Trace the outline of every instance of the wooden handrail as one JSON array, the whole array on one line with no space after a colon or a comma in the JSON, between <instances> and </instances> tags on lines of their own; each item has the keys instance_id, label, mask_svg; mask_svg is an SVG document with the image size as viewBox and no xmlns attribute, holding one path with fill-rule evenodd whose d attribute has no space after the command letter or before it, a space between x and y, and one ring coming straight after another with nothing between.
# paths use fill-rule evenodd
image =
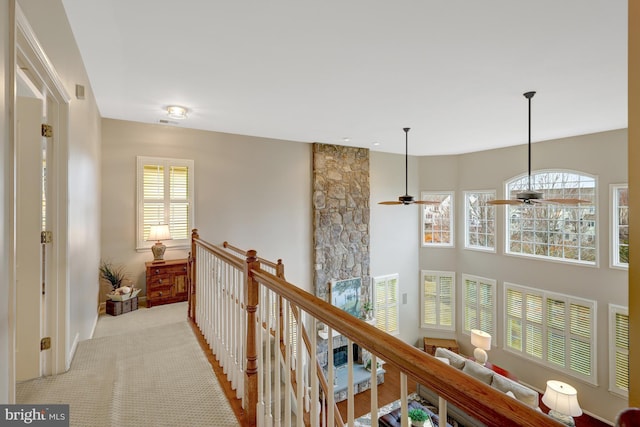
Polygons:
<instances>
[{"instance_id":1,"label":"wooden handrail","mask_svg":"<svg viewBox=\"0 0 640 427\"><path fill-rule=\"evenodd\" d=\"M514 426L561 426L558 422L497 390L450 366L440 362L426 353L333 306L327 302L308 293L302 289L261 269L248 271L254 280L270 289L319 320L325 323L352 341L357 343L386 362L396 367L410 378L431 389L445 399L487 425Z\"/></svg>"}]
</instances>

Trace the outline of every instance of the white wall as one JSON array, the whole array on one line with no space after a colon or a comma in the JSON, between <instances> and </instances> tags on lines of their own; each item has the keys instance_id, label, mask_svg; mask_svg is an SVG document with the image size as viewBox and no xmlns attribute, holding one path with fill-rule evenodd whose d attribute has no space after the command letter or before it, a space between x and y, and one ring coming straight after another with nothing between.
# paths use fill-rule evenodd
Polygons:
<instances>
[{"instance_id":1,"label":"white wall","mask_svg":"<svg viewBox=\"0 0 640 427\"><path fill-rule=\"evenodd\" d=\"M489 358L497 364L510 370L522 381L544 391L546 380L557 379L565 381L577 388L581 405L595 415L613 422L617 413L626 406L626 400L608 393L608 303L627 305L627 271L609 268L609 202L609 184L627 183L627 130L614 131L538 143L532 145L532 170L561 168L579 171L598 176L599 266L595 267L573 265L504 255L504 207L497 207L497 253L493 254L464 249L463 191L495 189L499 199L504 197L504 181L527 171L527 145L461 155L441 157L424 157L420 159L420 189L425 190L456 190L456 249L421 248L420 253L420 268L425 269L456 271L457 285L457 324L461 325L461 274L468 273L498 280L498 330L502 331L503 285L505 281L564 294L583 297L597 301L597 354L598 386L594 387L582 381L523 359L503 350L503 336L497 336ZM468 336L459 333L455 336L464 354L472 354ZM423 336L446 337L446 333L422 330Z\"/></svg>"},{"instance_id":2,"label":"white wall","mask_svg":"<svg viewBox=\"0 0 640 427\"><path fill-rule=\"evenodd\" d=\"M124 265L139 287L145 288L144 262L153 260L149 249L139 252L135 251L136 156L149 156L191 159L195 160L195 225L202 239L217 244L226 241L243 249L255 249L261 257L275 261L281 258L285 264L286 279L308 291L312 291L311 164L311 145L307 144L220 133L105 119L102 126L103 153L102 174L102 258ZM186 258L188 250L166 250L165 259Z\"/></svg>"},{"instance_id":3,"label":"white wall","mask_svg":"<svg viewBox=\"0 0 640 427\"><path fill-rule=\"evenodd\" d=\"M12 309L15 303L15 298L11 290L10 284L13 280L12 253L14 245L12 220L13 216L12 186L13 180L13 154L11 138L10 113L13 89L11 87L10 72L11 68L10 51L10 34L12 26L9 0L0 0L0 81L2 85L0 93L0 198L2 205L0 212L0 295L6 296L0 299L0 362L0 403L12 402L14 398L11 385L13 379L10 368L13 358L11 353L13 336L12 332Z\"/></svg>"}]
</instances>

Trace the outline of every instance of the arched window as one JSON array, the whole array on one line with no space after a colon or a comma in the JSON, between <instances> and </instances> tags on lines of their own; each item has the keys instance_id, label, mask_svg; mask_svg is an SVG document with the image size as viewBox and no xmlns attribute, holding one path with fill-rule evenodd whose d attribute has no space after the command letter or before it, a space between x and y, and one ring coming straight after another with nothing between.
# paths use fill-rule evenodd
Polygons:
<instances>
[{"instance_id":1,"label":"arched window","mask_svg":"<svg viewBox=\"0 0 640 427\"><path fill-rule=\"evenodd\" d=\"M506 253L541 258L546 258L571 262L596 265L597 260L597 223L596 198L597 183L595 177L578 172L553 170L555 171L539 171L531 175L531 189L543 192L545 199L556 199L571 198L591 201L577 205L550 203L537 203L508 206L506 223ZM514 178L506 183L506 193L509 198L516 198L516 193L527 190L529 177L525 174Z\"/></svg>"}]
</instances>

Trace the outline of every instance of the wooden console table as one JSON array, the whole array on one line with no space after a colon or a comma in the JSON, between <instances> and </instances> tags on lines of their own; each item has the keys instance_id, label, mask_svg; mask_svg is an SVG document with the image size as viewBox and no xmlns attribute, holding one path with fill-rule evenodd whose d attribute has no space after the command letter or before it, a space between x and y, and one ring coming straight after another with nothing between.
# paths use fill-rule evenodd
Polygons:
<instances>
[{"instance_id":1,"label":"wooden console table","mask_svg":"<svg viewBox=\"0 0 640 427\"><path fill-rule=\"evenodd\" d=\"M182 301L187 301L187 259L178 259L159 262L146 262L146 285L147 307L150 308L156 305L167 304Z\"/></svg>"},{"instance_id":2,"label":"wooden console table","mask_svg":"<svg viewBox=\"0 0 640 427\"><path fill-rule=\"evenodd\" d=\"M444 339L424 337L423 342L423 350L435 357L435 351L437 347L445 348L455 353L459 353L459 348L456 339Z\"/></svg>"}]
</instances>

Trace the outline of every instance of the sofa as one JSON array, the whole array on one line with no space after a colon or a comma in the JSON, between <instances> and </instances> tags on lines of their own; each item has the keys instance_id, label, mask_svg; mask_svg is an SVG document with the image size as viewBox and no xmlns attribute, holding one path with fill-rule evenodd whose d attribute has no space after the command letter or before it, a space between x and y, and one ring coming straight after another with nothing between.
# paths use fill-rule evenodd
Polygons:
<instances>
[{"instance_id":1,"label":"sofa","mask_svg":"<svg viewBox=\"0 0 640 427\"><path fill-rule=\"evenodd\" d=\"M517 382L496 373L492 370L445 348L437 348L434 356L445 362L471 376L503 392L529 406L540 411L539 404L539 396L538 392ZM455 421L464 426L471 426L484 427L485 425L467 414L453 404L447 404L447 418ZM433 391L424 386L417 384L417 393L424 399L437 407L438 403L438 395Z\"/></svg>"}]
</instances>

